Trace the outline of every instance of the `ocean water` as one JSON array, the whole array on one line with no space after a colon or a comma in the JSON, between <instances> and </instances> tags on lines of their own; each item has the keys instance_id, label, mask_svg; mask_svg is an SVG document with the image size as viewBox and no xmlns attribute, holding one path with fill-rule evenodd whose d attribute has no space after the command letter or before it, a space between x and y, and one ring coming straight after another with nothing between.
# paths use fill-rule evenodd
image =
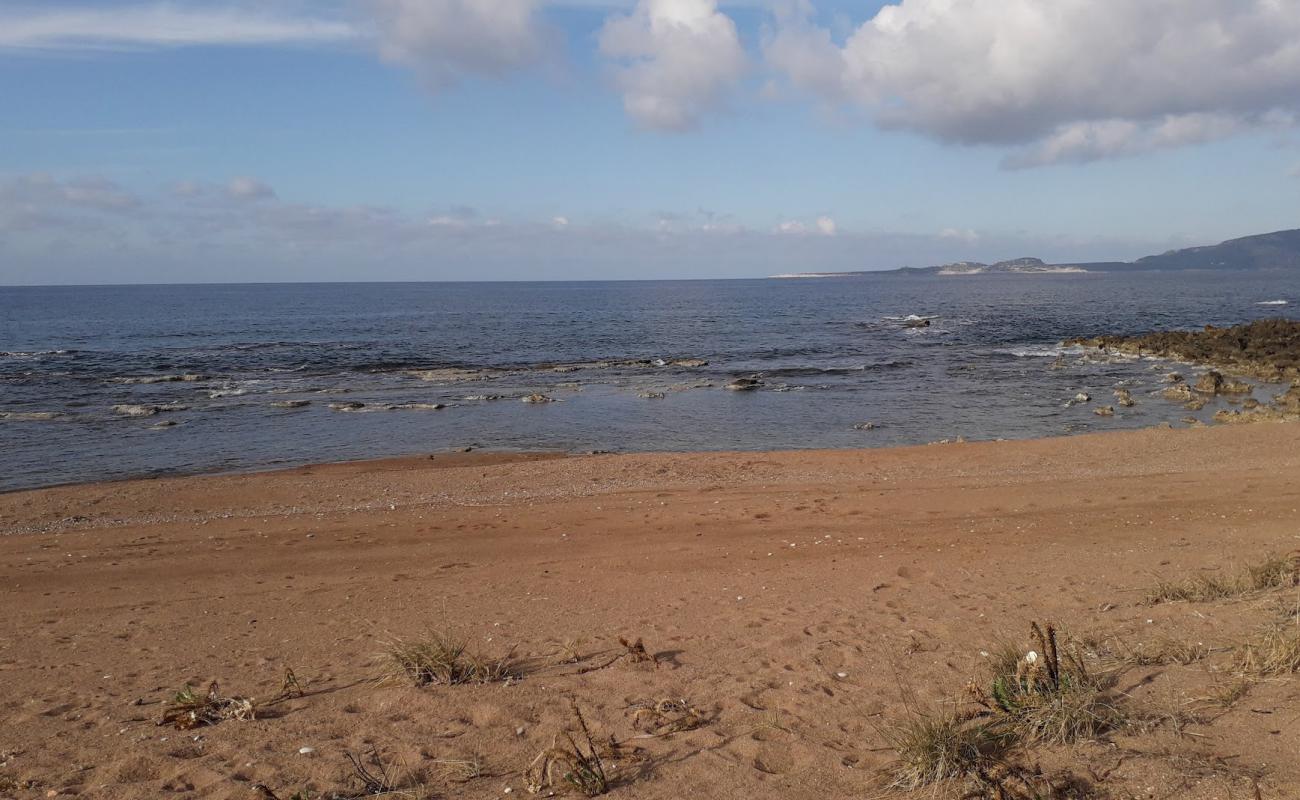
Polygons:
<instances>
[{"instance_id":1,"label":"ocean water","mask_svg":"<svg viewBox=\"0 0 1300 800\"><path fill-rule=\"evenodd\" d=\"M1068 336L1230 324L1300 313L1300 275L1100 274L956 277L887 275L793 280L473 284L359 284L0 288L0 490L146 475L249 469L472 447L499 450L627 451L876 447L951 439L1026 438L1148 426L1189 416L1181 406L1153 396L1171 365L1141 360L1112 360L1058 346ZM1091 413L1122 384L1139 402L1107 419ZM727 391L726 383L754 375L763 383L756 391ZM928 328L907 327L908 314L933 318ZM1079 391L1093 395L1094 403L1069 405ZM538 392L555 402L520 402ZM1194 415L1208 420L1216 404Z\"/></svg>"}]
</instances>

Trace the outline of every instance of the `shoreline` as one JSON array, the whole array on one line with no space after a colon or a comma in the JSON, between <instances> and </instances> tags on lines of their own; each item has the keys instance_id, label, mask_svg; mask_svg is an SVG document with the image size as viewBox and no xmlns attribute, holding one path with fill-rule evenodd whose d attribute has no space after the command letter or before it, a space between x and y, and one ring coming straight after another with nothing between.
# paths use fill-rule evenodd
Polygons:
<instances>
[{"instance_id":1,"label":"shoreline","mask_svg":"<svg viewBox=\"0 0 1300 800\"><path fill-rule=\"evenodd\" d=\"M875 455L888 458L916 451L924 452L947 447L1043 445L1109 437L1128 437L1150 434L1190 433L1211 430L1242 430L1240 425L1189 425L1177 427L1161 423L1143 428L1062 433L1052 436L982 440L959 437L917 444L887 445L872 447L755 449L610 451L596 450L569 451L551 450L522 451L482 449L442 451L259 467L245 469L163 473L57 484L0 491L0 502L13 496L54 492L110 491L114 488L171 484L188 485L192 482L234 480L321 477L346 478L359 475L433 471L445 469L507 467L511 465L560 460L609 459L754 459L768 457L829 458ZM1260 422L1289 425L1290 420L1268 419ZM0 537L7 534L0 515Z\"/></svg>"}]
</instances>

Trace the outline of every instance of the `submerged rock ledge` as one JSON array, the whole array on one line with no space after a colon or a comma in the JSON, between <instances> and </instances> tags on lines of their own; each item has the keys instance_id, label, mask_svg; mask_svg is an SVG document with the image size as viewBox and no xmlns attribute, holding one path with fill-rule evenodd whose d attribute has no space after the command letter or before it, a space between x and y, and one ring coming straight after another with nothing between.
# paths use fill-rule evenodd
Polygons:
<instances>
[{"instance_id":1,"label":"submerged rock ledge","mask_svg":"<svg viewBox=\"0 0 1300 800\"><path fill-rule=\"evenodd\" d=\"M1300 420L1300 321L1269 319L1226 328L1207 325L1200 331L1157 332L1136 336L1103 336L1068 340L1065 345L1096 348L1109 353L1165 358L1197 363L1275 383L1292 383L1286 391L1274 397L1270 406L1249 397L1254 387L1239 381L1229 380L1213 369L1201 375L1194 386L1189 386L1180 375L1170 374L1173 385L1160 394L1167 399L1186 403L1187 407L1195 410L1205 406L1205 396L1228 395L1246 396L1241 410L1220 410L1213 418L1220 423Z\"/></svg>"},{"instance_id":2,"label":"submerged rock ledge","mask_svg":"<svg viewBox=\"0 0 1300 800\"><path fill-rule=\"evenodd\" d=\"M1077 338L1066 341L1066 345L1087 347L1132 355L1146 355L1192 362L1217 367L1270 382L1282 382L1300 379L1300 321L1281 319L1268 319L1231 327L1223 328L1208 325L1200 331L1171 331L1150 333L1137 336L1105 336Z\"/></svg>"}]
</instances>

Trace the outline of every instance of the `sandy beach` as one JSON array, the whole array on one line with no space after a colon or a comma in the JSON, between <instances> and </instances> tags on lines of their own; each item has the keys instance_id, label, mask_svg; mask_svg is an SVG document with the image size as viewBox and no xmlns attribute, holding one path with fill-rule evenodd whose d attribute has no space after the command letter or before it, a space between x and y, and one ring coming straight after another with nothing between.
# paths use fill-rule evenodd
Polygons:
<instances>
[{"instance_id":1,"label":"sandy beach","mask_svg":"<svg viewBox=\"0 0 1300 800\"><path fill-rule=\"evenodd\" d=\"M526 768L581 709L596 738L623 741L624 758L610 759L613 798L810 798L883 796L891 725L961 699L967 682L987 680L989 653L1007 640L1028 648L1031 621L1053 622L1079 640L1117 637L1130 645L1178 641L1205 647L1193 664L1127 664L1116 687L1130 707L1156 720L1073 744L1033 746L1014 755L1019 764L1093 798L1287 798L1300 796L1300 683L1284 679L1251 680L1238 699L1217 706L1208 699L1233 680L1234 648L1298 602L1293 588L1261 591L1210 602L1145 603L1157 580L1226 574L1239 564L1300 549L1300 428L1285 423L1192 430L1149 430L1031 441L957 444L863 451L555 456L441 455L246 474L94 484L0 494L0 797L219 798L293 797L323 797L357 787L347 756L377 751L413 796L480 798L527 795ZM489 654L515 647L530 666L519 681L457 686L377 685L385 643L450 630ZM267 707L255 719L186 730L157 725L171 696L185 684L260 699L276 696L290 667L305 693ZM685 700L699 712L695 729L657 737L638 709L664 699ZM619 637L642 639L654 662L619 659Z\"/></svg>"}]
</instances>

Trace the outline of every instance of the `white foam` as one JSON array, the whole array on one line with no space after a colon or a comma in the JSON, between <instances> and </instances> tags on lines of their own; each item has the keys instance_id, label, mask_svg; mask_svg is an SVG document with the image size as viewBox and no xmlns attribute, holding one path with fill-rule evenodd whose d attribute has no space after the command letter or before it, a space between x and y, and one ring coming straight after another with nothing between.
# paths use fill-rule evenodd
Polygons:
<instances>
[{"instance_id":1,"label":"white foam","mask_svg":"<svg viewBox=\"0 0 1300 800\"><path fill-rule=\"evenodd\" d=\"M1276 300L1271 300L1258 302L1256 305L1265 306L1282 306L1289 305L1289 301L1282 299L1278 299Z\"/></svg>"}]
</instances>

